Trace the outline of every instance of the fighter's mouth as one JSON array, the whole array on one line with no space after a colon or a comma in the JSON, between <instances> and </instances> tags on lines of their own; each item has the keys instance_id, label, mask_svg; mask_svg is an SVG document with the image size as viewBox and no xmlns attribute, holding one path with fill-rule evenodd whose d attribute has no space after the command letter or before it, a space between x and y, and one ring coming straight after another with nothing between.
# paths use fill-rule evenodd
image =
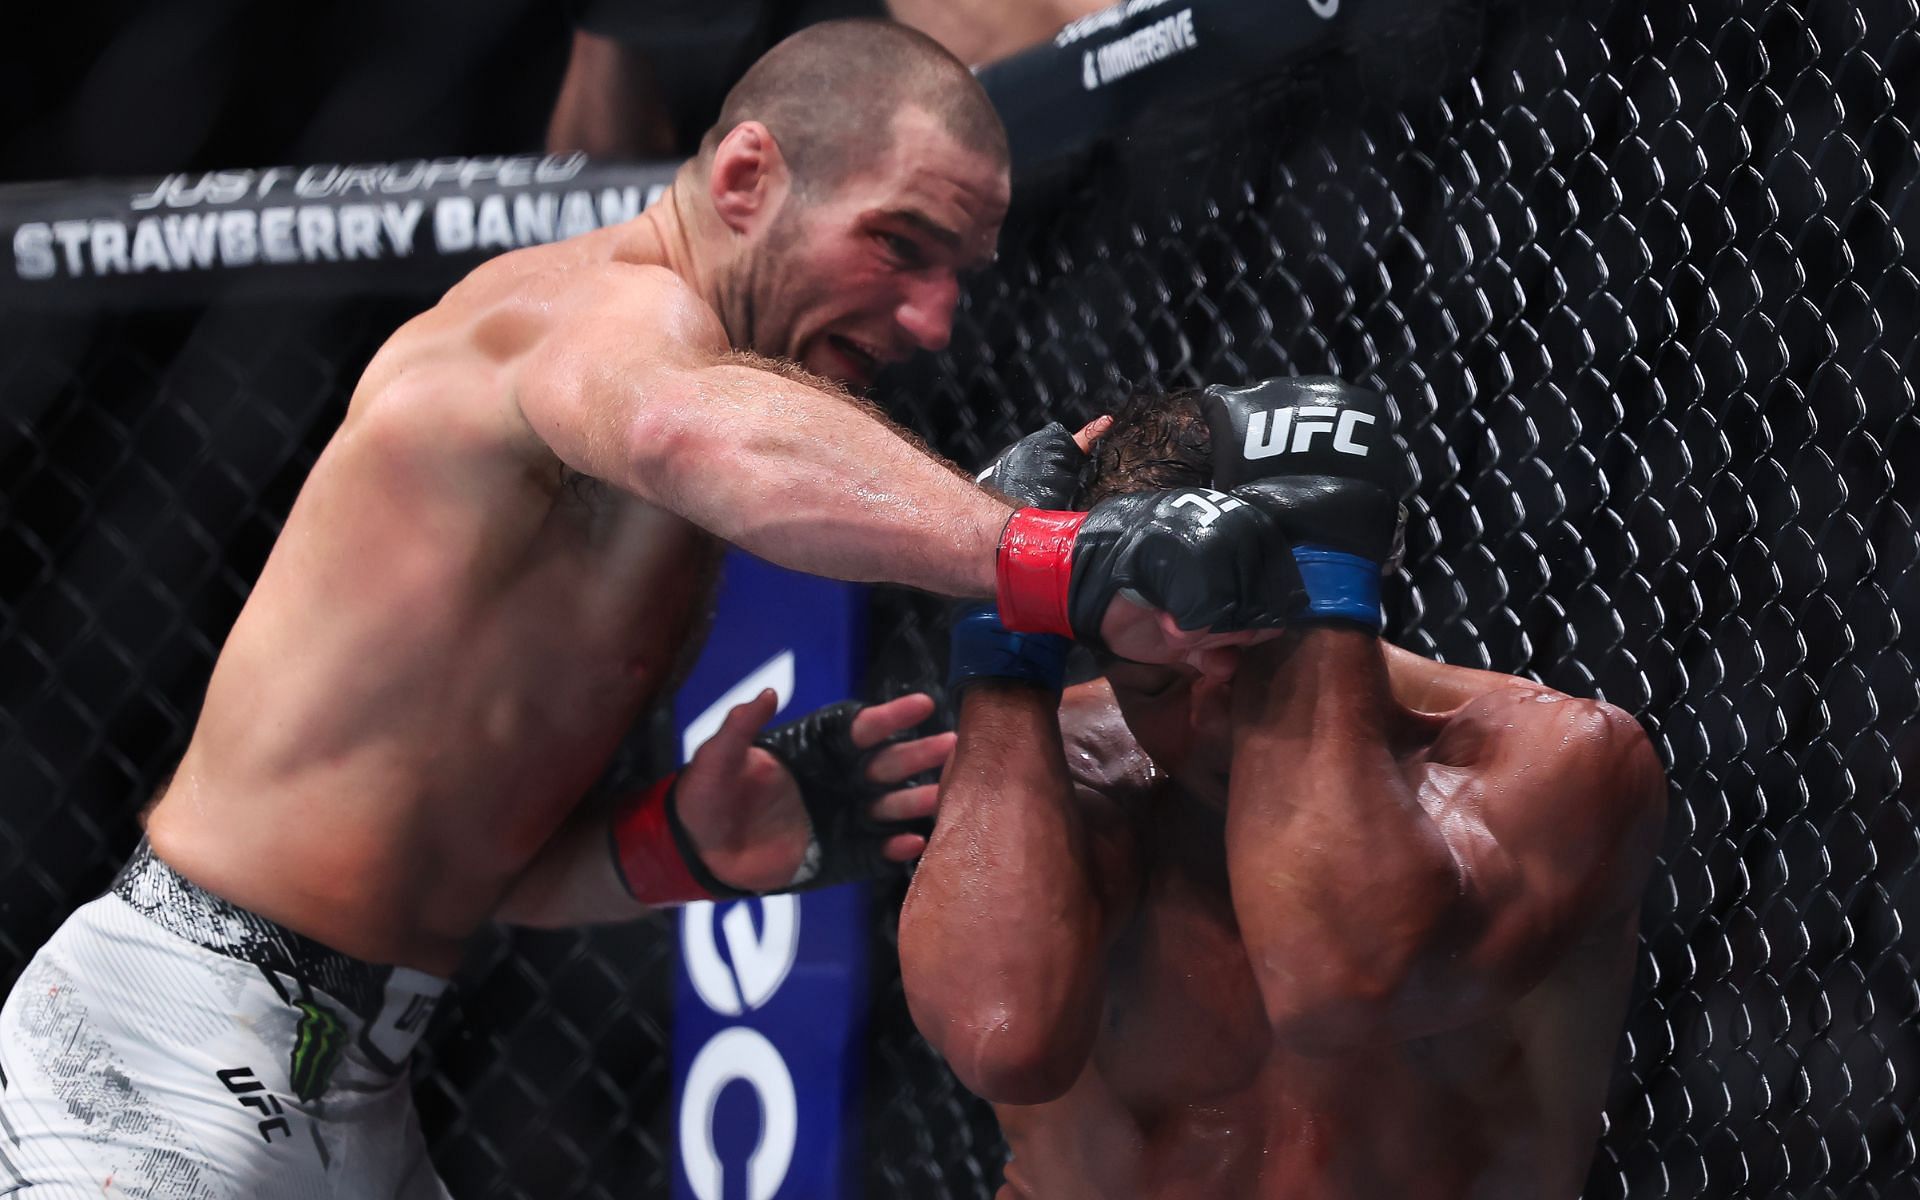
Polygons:
<instances>
[{"instance_id":1,"label":"fighter's mouth","mask_svg":"<svg viewBox=\"0 0 1920 1200\"><path fill-rule=\"evenodd\" d=\"M871 378L882 364L883 360L877 351L863 344L840 335L829 335L828 340L840 354L858 369L862 378Z\"/></svg>"}]
</instances>

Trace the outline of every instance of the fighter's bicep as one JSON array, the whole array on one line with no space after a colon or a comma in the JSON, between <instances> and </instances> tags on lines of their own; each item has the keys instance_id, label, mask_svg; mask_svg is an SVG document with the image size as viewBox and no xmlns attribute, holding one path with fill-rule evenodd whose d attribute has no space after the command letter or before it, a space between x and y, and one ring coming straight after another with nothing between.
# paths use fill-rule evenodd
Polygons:
<instances>
[{"instance_id":1,"label":"fighter's bicep","mask_svg":"<svg viewBox=\"0 0 1920 1200\"><path fill-rule=\"evenodd\" d=\"M678 276L659 268L635 268L615 264L567 285L540 337L515 366L512 394L529 431L569 468L632 491L645 458L670 436L673 416L697 398L702 373L711 369L727 352L726 336L717 316Z\"/></svg>"},{"instance_id":2,"label":"fighter's bicep","mask_svg":"<svg viewBox=\"0 0 1920 1200\"><path fill-rule=\"evenodd\" d=\"M1549 694L1530 694L1501 698L1511 709L1495 728L1485 761L1476 767L1457 804L1439 813L1440 826L1460 863L1468 897L1481 909L1472 925L1480 931L1477 956L1521 966L1552 957L1582 940L1594 927L1632 908L1645 884L1665 812L1665 779L1643 731L1631 717L1603 703Z\"/></svg>"}]
</instances>

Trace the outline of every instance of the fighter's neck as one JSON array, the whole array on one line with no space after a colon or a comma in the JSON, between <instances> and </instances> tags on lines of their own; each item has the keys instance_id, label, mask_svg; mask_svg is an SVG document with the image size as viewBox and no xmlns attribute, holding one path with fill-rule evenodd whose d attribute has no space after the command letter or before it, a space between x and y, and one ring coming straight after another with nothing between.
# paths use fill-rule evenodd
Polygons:
<instances>
[{"instance_id":1,"label":"fighter's neck","mask_svg":"<svg viewBox=\"0 0 1920 1200\"><path fill-rule=\"evenodd\" d=\"M623 238L615 245L615 260L666 267L685 280L728 325L730 335L737 334L729 320L730 273L720 248L722 241L716 231L709 229L684 195L685 184L678 179L661 198L623 228Z\"/></svg>"}]
</instances>

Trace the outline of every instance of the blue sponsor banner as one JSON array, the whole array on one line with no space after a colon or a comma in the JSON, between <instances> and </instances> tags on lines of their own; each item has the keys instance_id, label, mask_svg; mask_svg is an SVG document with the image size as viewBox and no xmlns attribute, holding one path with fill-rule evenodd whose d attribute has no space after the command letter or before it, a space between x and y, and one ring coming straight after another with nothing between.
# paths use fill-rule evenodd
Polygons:
<instances>
[{"instance_id":1,"label":"blue sponsor banner","mask_svg":"<svg viewBox=\"0 0 1920 1200\"><path fill-rule=\"evenodd\" d=\"M865 1033L867 898L864 885L850 885L797 895L683 908L672 1033L678 1144L672 1194L679 1200L803 1200L857 1195L860 1098ZM854 694L864 657L866 593L857 586L795 574L733 550L727 557L718 610L706 650L675 700L683 763L733 707L772 687L780 699L778 723Z\"/></svg>"}]
</instances>

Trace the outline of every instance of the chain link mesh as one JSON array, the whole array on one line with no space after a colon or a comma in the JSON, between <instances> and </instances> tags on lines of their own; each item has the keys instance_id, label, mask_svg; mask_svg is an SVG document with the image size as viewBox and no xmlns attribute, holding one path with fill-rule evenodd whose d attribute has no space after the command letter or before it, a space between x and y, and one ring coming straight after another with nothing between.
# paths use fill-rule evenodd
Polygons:
<instances>
[{"instance_id":1,"label":"chain link mesh","mask_svg":"<svg viewBox=\"0 0 1920 1200\"><path fill-rule=\"evenodd\" d=\"M1450 662L1507 671L1622 705L1642 719L1671 770L1673 823L1645 907L1638 987L1587 1197L1915 1196L1916 820L1903 772L1916 753L1914 507L1920 496L1912 368L1920 317L1914 104L1920 96L1920 9L1910 2L1643 5L1595 2L1495 9L1480 62L1438 99L1387 107L1361 67L1288 88L1093 163L1056 198L1023 208L939 365L900 385L895 405L935 447L970 465L1050 416L1074 423L1111 408L1133 383L1198 384L1297 371L1366 380L1393 394L1420 475L1393 640ZM889 1108L878 1144L912 1149L872 1164L874 1194L989 1195L971 1156L992 1132L918 1044L892 1051L920 1103ZM942 651L931 607L902 602L882 625L884 674L931 683Z\"/></svg>"},{"instance_id":2,"label":"chain link mesh","mask_svg":"<svg viewBox=\"0 0 1920 1200\"><path fill-rule=\"evenodd\" d=\"M1643 720L1672 771L1672 825L1644 914L1639 978L1587 1197L1920 1197L1912 1123L1920 1065L1915 930L1916 819L1904 772L1915 760L1916 491L1913 362L1920 315L1920 154L1910 122L1920 88L1920 6L1910 0L1639 4L1583 1L1499 8L1438 98L1405 99L1360 63L1210 105L1208 120L1147 134L1023 195L995 270L970 288L950 351L885 385L890 408L937 448L967 465L1045 419L1091 417L1137 382L1231 381L1287 371L1336 373L1388 389L1420 471L1407 568L1390 600L1397 642L1448 661L1509 671L1623 705ZM69 909L100 889L137 837L136 815L181 750L216 650L361 366L418 301L223 303L205 309L6 317L0 386L0 982L8 982ZM655 922L588 933L490 933L475 950L418 1069L420 1106L448 1182L459 1197L664 1195L668 1173L668 928ZM991 1196L1003 1151L992 1121L912 1032L890 956L894 904L877 907L866 1156L871 1196ZM945 654L937 604L888 592L873 615L875 691L933 683Z\"/></svg>"}]
</instances>

